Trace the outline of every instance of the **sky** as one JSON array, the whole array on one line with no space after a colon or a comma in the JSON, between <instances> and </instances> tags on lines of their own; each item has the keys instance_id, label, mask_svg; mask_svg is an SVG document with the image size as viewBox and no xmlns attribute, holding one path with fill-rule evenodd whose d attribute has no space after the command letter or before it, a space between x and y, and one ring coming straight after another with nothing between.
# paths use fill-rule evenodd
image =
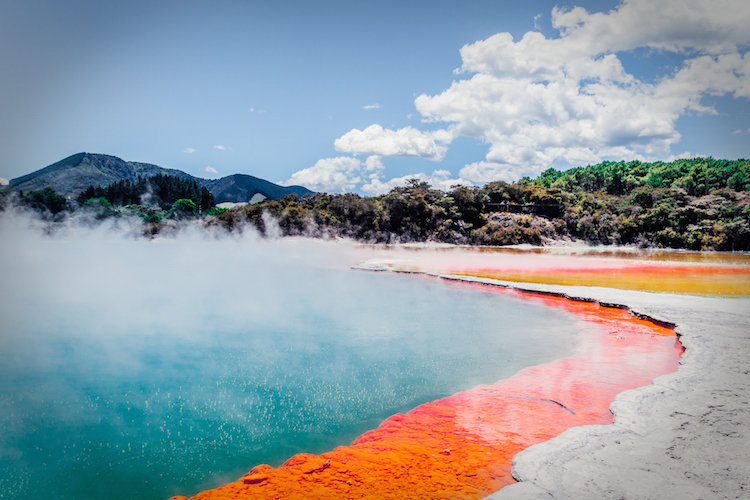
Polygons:
<instances>
[{"instance_id":1,"label":"sky","mask_svg":"<svg viewBox=\"0 0 750 500\"><path fill-rule=\"evenodd\" d=\"M79 152L100 153L181 170L206 179L241 173L330 193L381 194L415 176L441 189L537 175L551 166L560 170L610 160L664 161L701 155L727 159L750 158L750 4L747 0L495 1L238 1L0 0L0 179L14 179Z\"/></svg>"}]
</instances>

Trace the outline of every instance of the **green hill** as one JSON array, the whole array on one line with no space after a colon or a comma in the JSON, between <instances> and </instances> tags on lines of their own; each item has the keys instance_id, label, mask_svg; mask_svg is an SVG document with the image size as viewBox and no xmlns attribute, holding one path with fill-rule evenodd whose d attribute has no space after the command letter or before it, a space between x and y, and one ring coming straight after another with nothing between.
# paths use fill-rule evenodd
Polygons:
<instances>
[{"instance_id":1,"label":"green hill","mask_svg":"<svg viewBox=\"0 0 750 500\"><path fill-rule=\"evenodd\" d=\"M37 171L10 181L10 188L17 191L37 191L50 187L63 196L73 198L90 186L103 187L119 181L136 181L139 177L143 178L158 175L165 175L194 180L202 187L206 187L214 197L217 203L228 202L248 202L257 192L270 199L279 199L285 194L295 193L300 197L313 192L301 186L284 187L249 175L237 174L214 180L198 178L179 170L165 168L150 164L135 162L129 162L113 156L89 153L78 153Z\"/></svg>"},{"instance_id":2,"label":"green hill","mask_svg":"<svg viewBox=\"0 0 750 500\"><path fill-rule=\"evenodd\" d=\"M208 188L213 195L217 203L230 202L245 202L251 199L255 193L259 193L269 199L278 199L283 197L283 195L292 193L296 194L300 197L312 192L304 187L298 186L284 187L253 176L242 174L236 174L214 180L201 180L199 184Z\"/></svg>"}]
</instances>

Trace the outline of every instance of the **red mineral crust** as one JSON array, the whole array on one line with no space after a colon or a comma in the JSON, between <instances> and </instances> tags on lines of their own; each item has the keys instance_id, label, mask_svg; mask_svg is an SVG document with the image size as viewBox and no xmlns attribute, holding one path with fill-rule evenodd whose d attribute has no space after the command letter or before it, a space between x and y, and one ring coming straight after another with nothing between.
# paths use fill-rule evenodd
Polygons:
<instances>
[{"instance_id":1,"label":"red mineral crust","mask_svg":"<svg viewBox=\"0 0 750 500\"><path fill-rule=\"evenodd\" d=\"M569 267L552 267L545 269L479 269L461 270L456 273L509 281L567 285L604 286L612 288L675 293L730 295L750 295L750 267L694 265L659 263L652 264L625 262L616 267L608 267L602 264L592 268L575 268L574 263Z\"/></svg>"},{"instance_id":2,"label":"red mineral crust","mask_svg":"<svg viewBox=\"0 0 750 500\"><path fill-rule=\"evenodd\" d=\"M673 330L633 316L625 310L550 296L542 296L495 288L498 293L516 295L573 313L595 327L589 328L573 355L547 364L531 367L493 385L483 385L390 417L377 428L362 435L351 444L320 455L297 454L277 468L260 464L237 481L197 494L193 499L413 499L479 499L514 481L510 474L512 456L529 446L549 439L574 426L611 423L613 418L608 408L617 393L648 384L653 378L676 370L682 349Z\"/></svg>"}]
</instances>

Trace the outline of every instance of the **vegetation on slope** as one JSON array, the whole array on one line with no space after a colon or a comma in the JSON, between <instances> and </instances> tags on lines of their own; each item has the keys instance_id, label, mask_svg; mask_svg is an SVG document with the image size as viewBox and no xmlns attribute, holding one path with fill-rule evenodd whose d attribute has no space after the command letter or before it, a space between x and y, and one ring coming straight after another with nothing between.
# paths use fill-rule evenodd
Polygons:
<instances>
[{"instance_id":1,"label":"vegetation on slope","mask_svg":"<svg viewBox=\"0 0 750 500\"><path fill-rule=\"evenodd\" d=\"M123 180L112 183L105 187L90 186L77 197L77 201L82 204L93 198L104 198L110 203L117 206L136 205L143 203L157 205L163 210L168 210L178 200L184 199L191 200L198 211L205 212L215 206L214 197L206 187L200 187L195 180L166 175L157 175L145 178L139 178L135 181Z\"/></svg>"},{"instance_id":2,"label":"vegetation on slope","mask_svg":"<svg viewBox=\"0 0 750 500\"><path fill-rule=\"evenodd\" d=\"M34 209L41 211L47 211L54 215L59 213L67 209L67 200L56 192L53 188L49 187L38 191L32 191L24 195L22 191L20 195L22 202Z\"/></svg>"},{"instance_id":3,"label":"vegetation on slope","mask_svg":"<svg viewBox=\"0 0 750 500\"><path fill-rule=\"evenodd\" d=\"M243 202L249 200L257 193L272 199L279 198L286 194L295 194L302 196L313 192L301 186L280 186L266 180L243 174L236 174L216 179L206 179L198 178L179 170L165 168L150 164L126 161L113 156L90 153L78 153L46 167L26 175L10 180L9 189L17 191L40 191L49 186L64 197L76 197L89 186L104 187L120 181L139 182L139 180L158 175L194 181L201 187L208 189L218 203L225 202Z\"/></svg>"},{"instance_id":4,"label":"vegetation on slope","mask_svg":"<svg viewBox=\"0 0 750 500\"><path fill-rule=\"evenodd\" d=\"M160 230L160 224L164 218L177 219L194 218L198 216L215 213L215 205L213 197L207 188L199 186L194 180L165 175L158 175L146 178L139 178L134 182L123 180L115 182L105 187L88 186L74 201L66 199L50 187L25 193L21 190L16 194L9 190L0 192L0 210L4 209L7 204L14 201L21 206L25 206L37 211L49 222L62 222L67 214L80 209L84 213L93 214L95 219L101 220L113 217L137 217L149 225L147 233L154 234Z\"/></svg>"},{"instance_id":5,"label":"vegetation on slope","mask_svg":"<svg viewBox=\"0 0 750 500\"><path fill-rule=\"evenodd\" d=\"M729 161L699 158L668 163L610 162L565 171L547 170L537 179L523 179L515 183L491 182L480 188L455 187L445 194L415 179L383 196L363 198L355 194L330 195L317 193L300 199L292 196L227 211L209 221L231 229L249 221L262 231L266 230L265 211L274 216L284 235L339 235L372 242L431 241L479 245L540 244L554 240L578 239L595 244L629 244L702 250L750 250L750 161Z\"/></svg>"},{"instance_id":6,"label":"vegetation on slope","mask_svg":"<svg viewBox=\"0 0 750 500\"><path fill-rule=\"evenodd\" d=\"M701 250L750 250L750 160L731 161L698 158L669 163L607 162L561 172L551 168L535 179L524 178L515 183L491 182L480 188L457 186L445 193L415 179L379 197L362 197L352 193L334 195L318 193L302 196L287 194L281 199L225 210L214 209L210 193L189 180L159 176L135 182L122 181L103 188L89 188L77 199L81 205L95 211L100 218L127 212L151 224L148 233L158 232L161 218L205 215L204 224L237 231L249 223L265 234L270 231L269 223L278 227L282 235L339 236L380 243L430 241L478 245L543 244L561 240L581 240L594 244L628 244ZM54 190L43 194L29 193L21 198L29 206L53 212ZM143 201L152 195L151 204Z\"/></svg>"}]
</instances>

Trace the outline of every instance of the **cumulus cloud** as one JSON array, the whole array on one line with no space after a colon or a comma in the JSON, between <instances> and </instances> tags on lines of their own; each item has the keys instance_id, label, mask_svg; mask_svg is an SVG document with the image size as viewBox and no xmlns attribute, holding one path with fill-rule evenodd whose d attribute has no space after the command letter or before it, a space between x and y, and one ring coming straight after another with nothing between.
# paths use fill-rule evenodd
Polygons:
<instances>
[{"instance_id":1,"label":"cumulus cloud","mask_svg":"<svg viewBox=\"0 0 750 500\"><path fill-rule=\"evenodd\" d=\"M456 179L452 178L451 173L447 170L434 170L430 176L423 173L411 174L391 179L385 182L381 180L381 176L375 174L370 176L369 181L361 187L362 191L369 195L374 196L385 194L396 187L405 186L410 179L417 179L426 182L436 189L444 191L448 191L454 186L458 185L469 186L474 185L469 181L462 178Z\"/></svg>"},{"instance_id":2,"label":"cumulus cloud","mask_svg":"<svg viewBox=\"0 0 750 500\"><path fill-rule=\"evenodd\" d=\"M743 0L668 0L657 2L646 0L626 0L616 9L607 13L590 13L579 7L568 10L555 7L552 12L552 24L560 33L559 38L549 39L537 32L529 32L516 42L509 33L501 33L461 48L462 65L458 72L474 74L469 78L455 81L448 90L436 96L420 95L414 103L426 122L451 122L450 134L477 138L490 145L486 161L464 166L460 175L477 183L496 179L515 180L521 175L536 174L555 164L587 164L607 158L624 159L665 158L681 137L674 124L684 112L716 113L712 107L701 102L705 95L730 95L734 97L750 97L750 57L737 49L750 43L750 3ZM655 83L642 82L626 72L616 53L643 47L687 55L683 65L671 75L666 75Z\"/></svg>"},{"instance_id":3,"label":"cumulus cloud","mask_svg":"<svg viewBox=\"0 0 750 500\"><path fill-rule=\"evenodd\" d=\"M371 109L377 109L381 106L377 103L374 103L376 104L362 106L364 107L362 108L368 110Z\"/></svg>"},{"instance_id":4,"label":"cumulus cloud","mask_svg":"<svg viewBox=\"0 0 750 500\"><path fill-rule=\"evenodd\" d=\"M699 157L704 157L709 156L704 154L694 154L689 151L685 151L677 155L671 155L665 159L666 162L673 162L680 159L691 159Z\"/></svg>"},{"instance_id":5,"label":"cumulus cloud","mask_svg":"<svg viewBox=\"0 0 750 500\"><path fill-rule=\"evenodd\" d=\"M218 171L212 167L211 166L207 166L205 169L205 172L214 174L218 174Z\"/></svg>"},{"instance_id":6,"label":"cumulus cloud","mask_svg":"<svg viewBox=\"0 0 750 500\"><path fill-rule=\"evenodd\" d=\"M421 95L414 101L425 122L448 124L443 129L425 132L409 127L391 131L376 124L361 130L355 128L335 141L336 151L353 154L420 157L437 161L443 159L452 140L460 136L476 138L489 146L485 160L462 167L459 178L479 183L497 179L512 181L524 175L536 175L548 167L594 163L604 159L647 160L668 158L681 137L675 125L679 117L688 112L716 114L715 110L703 97L727 95L736 98L750 98L750 56L746 53L750 38L750 3L745 0L625 0L610 12L591 13L582 7L551 9L551 23L559 36L551 38L532 30L516 41L510 33L500 33L461 48L462 65L455 72L464 76L439 95ZM677 53L684 61L652 82L642 81L626 71L618 54L637 49ZM385 182L378 177L365 184L367 192L379 191L399 179ZM541 14L533 18L537 29Z\"/></svg>"},{"instance_id":7,"label":"cumulus cloud","mask_svg":"<svg viewBox=\"0 0 750 500\"><path fill-rule=\"evenodd\" d=\"M222 151L231 151L232 149L231 147L220 145L215 145L214 148Z\"/></svg>"},{"instance_id":8,"label":"cumulus cloud","mask_svg":"<svg viewBox=\"0 0 750 500\"><path fill-rule=\"evenodd\" d=\"M361 161L352 157L337 157L318 160L314 166L296 172L287 180L279 184L286 186L300 185L314 191L327 192L341 192L352 191L361 181L359 174L363 166Z\"/></svg>"},{"instance_id":9,"label":"cumulus cloud","mask_svg":"<svg viewBox=\"0 0 750 500\"><path fill-rule=\"evenodd\" d=\"M466 165L460 170L459 175L464 178L476 183L482 183L496 181L505 181L511 183L524 175L523 171L525 167L516 166L505 163L495 163L484 161L476 162Z\"/></svg>"},{"instance_id":10,"label":"cumulus cloud","mask_svg":"<svg viewBox=\"0 0 750 500\"><path fill-rule=\"evenodd\" d=\"M192 148L188 148L182 151L185 153L191 154L195 152L196 152L196 150Z\"/></svg>"},{"instance_id":11,"label":"cumulus cloud","mask_svg":"<svg viewBox=\"0 0 750 500\"><path fill-rule=\"evenodd\" d=\"M419 157L435 160L442 160L447 150L446 144L451 142L453 138L452 134L446 130L441 130L433 132L423 132L411 127L407 127L397 130L383 129L380 125L374 124L363 130L354 129L335 140L334 146L337 151L348 153L386 156Z\"/></svg>"},{"instance_id":12,"label":"cumulus cloud","mask_svg":"<svg viewBox=\"0 0 750 500\"><path fill-rule=\"evenodd\" d=\"M315 191L335 193L340 192L350 192L358 188L363 192L369 195L379 195L387 193L396 186L405 186L408 180L416 178L427 182L435 188L446 191L455 185L472 186L471 181L461 178L457 179L451 178L451 173L446 170L434 170L431 175L420 173L407 175L383 181L385 166L380 155L371 155L363 161L353 157L340 157L321 159L313 166L294 173L291 178L279 184L286 186L295 185L301 185Z\"/></svg>"},{"instance_id":13,"label":"cumulus cloud","mask_svg":"<svg viewBox=\"0 0 750 500\"><path fill-rule=\"evenodd\" d=\"M373 172L377 172L382 171L385 167L382 161L382 157L377 155L373 155L366 158L365 162L363 166L365 171Z\"/></svg>"},{"instance_id":14,"label":"cumulus cloud","mask_svg":"<svg viewBox=\"0 0 750 500\"><path fill-rule=\"evenodd\" d=\"M626 0L615 10L609 13L590 14L580 7L569 10L555 8L552 12L552 22L554 27L576 44L594 43L598 39L599 52L629 50L640 47L646 47L677 52L691 49L715 55L737 51L739 46L748 44L748 33L746 28L750 22L750 6L745 0L663 0L655 3L644 0Z\"/></svg>"}]
</instances>

